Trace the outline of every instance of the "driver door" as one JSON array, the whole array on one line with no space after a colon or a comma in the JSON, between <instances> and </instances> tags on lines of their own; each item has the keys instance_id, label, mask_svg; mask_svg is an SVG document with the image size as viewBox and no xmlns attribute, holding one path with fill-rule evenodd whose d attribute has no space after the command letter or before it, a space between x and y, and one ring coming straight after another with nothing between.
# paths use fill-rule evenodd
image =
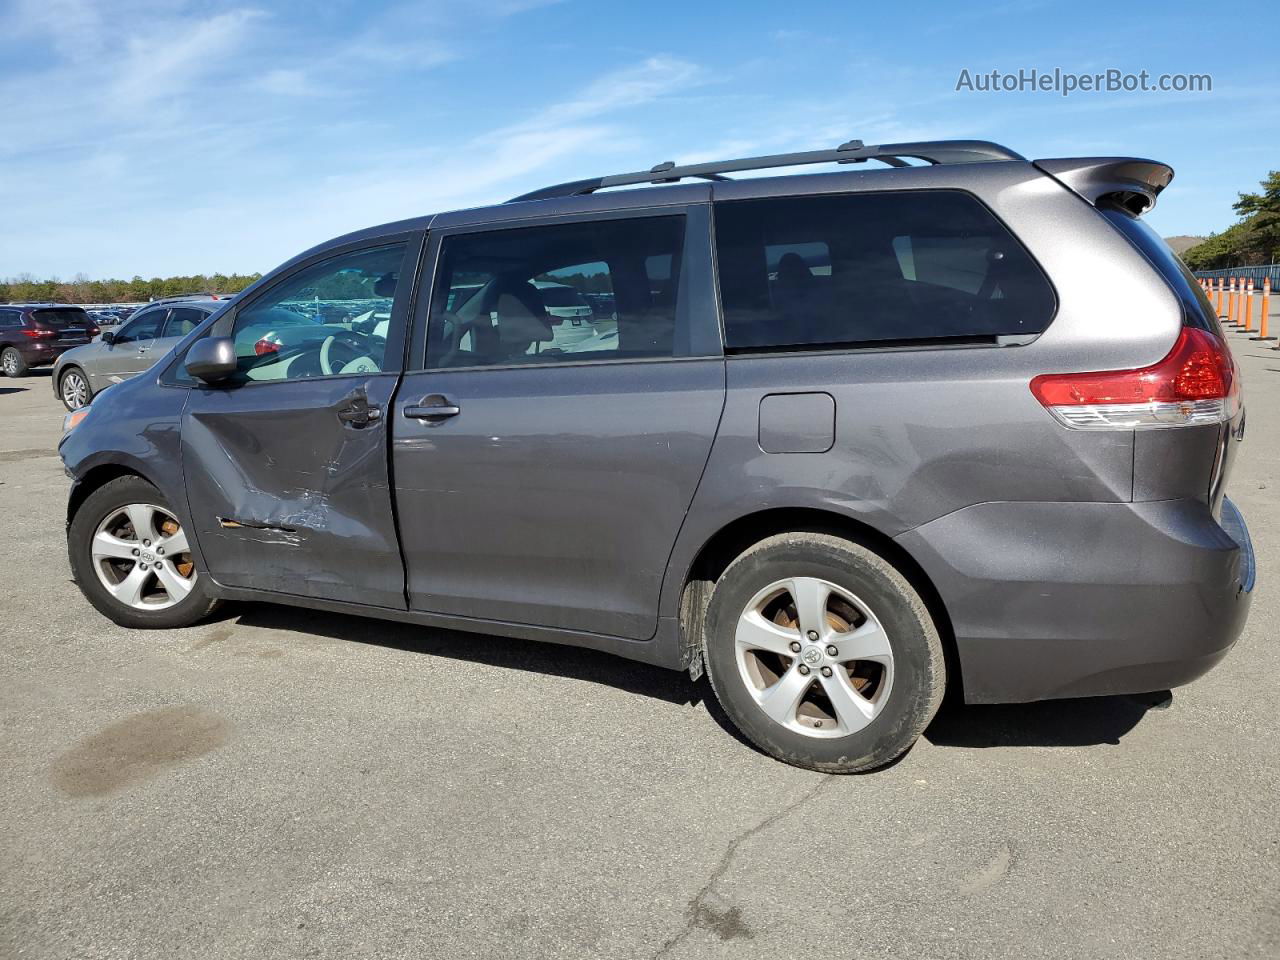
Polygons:
<instances>
[{"instance_id":1,"label":"driver door","mask_svg":"<svg viewBox=\"0 0 1280 960\"><path fill-rule=\"evenodd\" d=\"M122 327L109 344L104 344L103 354L99 369L94 371L101 379L95 378L94 389L99 390L112 383L120 382L146 370L161 354L152 354L151 349L159 335L169 312L167 308L156 307L143 310Z\"/></svg>"},{"instance_id":2,"label":"driver door","mask_svg":"<svg viewBox=\"0 0 1280 960\"><path fill-rule=\"evenodd\" d=\"M229 382L213 386L193 383L183 415L181 442L189 512L204 562L213 578L226 586L404 609L403 572L389 487L387 420L402 366L405 322L421 241L420 233L388 238L309 261L219 319L213 335L233 337L240 369ZM390 316L381 327L360 319L371 312Z\"/></svg>"}]
</instances>

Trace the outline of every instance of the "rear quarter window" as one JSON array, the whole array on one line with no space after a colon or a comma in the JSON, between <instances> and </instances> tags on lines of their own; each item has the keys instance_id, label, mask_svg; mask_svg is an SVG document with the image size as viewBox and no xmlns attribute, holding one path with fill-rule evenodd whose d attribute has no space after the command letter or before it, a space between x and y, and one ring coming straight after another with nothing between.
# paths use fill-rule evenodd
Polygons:
<instances>
[{"instance_id":1,"label":"rear quarter window","mask_svg":"<svg viewBox=\"0 0 1280 960\"><path fill-rule=\"evenodd\" d=\"M717 202L715 209L716 243L727 349L734 351L814 349L922 342L994 342L997 337L1037 335L1050 324L1056 308L1055 295L1046 277L1019 242L976 198L959 190L867 193Z\"/></svg>"},{"instance_id":2,"label":"rear quarter window","mask_svg":"<svg viewBox=\"0 0 1280 960\"><path fill-rule=\"evenodd\" d=\"M1120 208L1107 206L1101 208L1102 215L1134 245L1139 249L1180 299L1183 305L1184 323L1226 339L1212 303L1189 269L1152 228L1138 217Z\"/></svg>"}]
</instances>

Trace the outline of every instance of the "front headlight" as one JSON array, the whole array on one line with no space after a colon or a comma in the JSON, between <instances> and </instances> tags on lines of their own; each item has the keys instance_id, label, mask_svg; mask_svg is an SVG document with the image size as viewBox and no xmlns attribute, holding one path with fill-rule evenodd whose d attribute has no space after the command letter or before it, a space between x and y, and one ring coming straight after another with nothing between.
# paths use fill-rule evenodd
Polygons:
<instances>
[{"instance_id":1,"label":"front headlight","mask_svg":"<svg viewBox=\"0 0 1280 960\"><path fill-rule=\"evenodd\" d=\"M70 412L64 417L63 424L63 435L69 432L83 420L88 415L90 407L86 406Z\"/></svg>"}]
</instances>

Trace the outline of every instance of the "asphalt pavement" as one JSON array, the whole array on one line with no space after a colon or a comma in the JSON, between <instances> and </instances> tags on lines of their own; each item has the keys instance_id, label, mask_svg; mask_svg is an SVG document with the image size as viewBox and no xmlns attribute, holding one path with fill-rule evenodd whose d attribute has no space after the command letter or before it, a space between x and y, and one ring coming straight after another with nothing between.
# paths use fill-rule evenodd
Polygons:
<instances>
[{"instance_id":1,"label":"asphalt pavement","mask_svg":"<svg viewBox=\"0 0 1280 960\"><path fill-rule=\"evenodd\" d=\"M1247 517L1258 549L1259 581L1251 619L1234 652L1214 673L1175 694L949 709L899 764L868 776L832 777L793 769L762 756L728 733L703 681L590 652L259 605L228 607L217 620L186 630L133 633L97 616L70 580L62 529L67 481L54 451L63 412L45 374L0 383L0 777L0 958L64 958L740 958L1230 958L1280 957L1280 662L1275 575L1280 556L1280 352L1232 335L1245 378L1249 432L1228 489Z\"/></svg>"}]
</instances>

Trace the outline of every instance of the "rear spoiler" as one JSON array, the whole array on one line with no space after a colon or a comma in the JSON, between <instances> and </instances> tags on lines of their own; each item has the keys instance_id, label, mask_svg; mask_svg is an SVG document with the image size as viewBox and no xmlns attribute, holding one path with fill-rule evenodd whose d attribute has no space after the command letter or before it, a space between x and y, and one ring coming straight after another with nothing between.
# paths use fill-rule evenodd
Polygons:
<instances>
[{"instance_id":1,"label":"rear spoiler","mask_svg":"<svg viewBox=\"0 0 1280 960\"><path fill-rule=\"evenodd\" d=\"M1104 201L1120 206L1136 216L1153 208L1159 194L1172 180L1175 171L1167 165L1147 159L1107 157L1065 158L1034 160L1034 165L1095 206Z\"/></svg>"}]
</instances>

